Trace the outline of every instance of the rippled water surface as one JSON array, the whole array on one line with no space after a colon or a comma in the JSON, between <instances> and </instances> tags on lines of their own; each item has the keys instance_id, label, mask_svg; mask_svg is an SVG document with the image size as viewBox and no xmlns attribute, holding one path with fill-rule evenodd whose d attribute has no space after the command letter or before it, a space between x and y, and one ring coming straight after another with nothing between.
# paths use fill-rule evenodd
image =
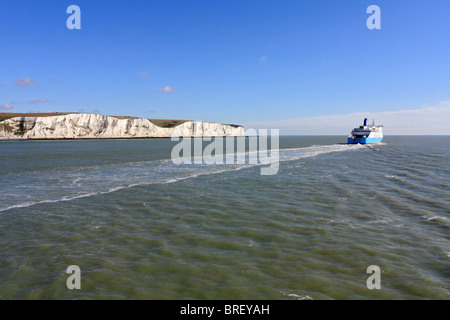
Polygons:
<instances>
[{"instance_id":1,"label":"rippled water surface","mask_svg":"<svg viewBox=\"0 0 450 320\"><path fill-rule=\"evenodd\" d=\"M174 142L162 139L120 140L0 142L0 299L336 299L450 299L450 137L385 137L383 144L367 146L342 144L344 137L280 137L280 171L274 176L262 176L260 165L176 165L169 159ZM368 290L366 268L375 264L381 268L381 290ZM78 265L81 269L81 290L67 290L68 265Z\"/></svg>"}]
</instances>

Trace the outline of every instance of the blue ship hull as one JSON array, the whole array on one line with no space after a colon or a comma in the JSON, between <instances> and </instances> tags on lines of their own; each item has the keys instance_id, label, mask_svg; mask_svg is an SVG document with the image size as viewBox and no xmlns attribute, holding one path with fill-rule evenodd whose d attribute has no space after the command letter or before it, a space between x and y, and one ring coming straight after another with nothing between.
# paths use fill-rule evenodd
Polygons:
<instances>
[{"instance_id":1,"label":"blue ship hull","mask_svg":"<svg viewBox=\"0 0 450 320\"><path fill-rule=\"evenodd\" d=\"M364 144L377 143L381 142L383 138L382 137L376 138L369 137L365 138L358 138L354 139L350 137L348 139L348 144Z\"/></svg>"}]
</instances>

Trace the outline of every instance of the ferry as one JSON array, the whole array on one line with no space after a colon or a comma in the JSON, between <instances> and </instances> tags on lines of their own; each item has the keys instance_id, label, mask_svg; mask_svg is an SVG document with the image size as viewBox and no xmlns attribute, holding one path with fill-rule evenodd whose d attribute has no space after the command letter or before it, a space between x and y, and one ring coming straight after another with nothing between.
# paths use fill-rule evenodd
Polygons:
<instances>
[{"instance_id":1,"label":"ferry","mask_svg":"<svg viewBox=\"0 0 450 320\"><path fill-rule=\"evenodd\" d=\"M364 120L364 124L358 128L354 128L348 138L348 144L363 144L378 143L382 141L383 137L383 125L376 125L373 121L371 125L368 125L368 121L366 117Z\"/></svg>"}]
</instances>

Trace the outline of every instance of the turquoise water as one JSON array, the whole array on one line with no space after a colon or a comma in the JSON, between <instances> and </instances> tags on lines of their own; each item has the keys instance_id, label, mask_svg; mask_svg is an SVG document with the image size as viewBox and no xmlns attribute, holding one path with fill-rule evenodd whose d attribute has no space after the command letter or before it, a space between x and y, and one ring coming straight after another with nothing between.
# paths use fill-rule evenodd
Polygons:
<instances>
[{"instance_id":1,"label":"turquoise water","mask_svg":"<svg viewBox=\"0 0 450 320\"><path fill-rule=\"evenodd\" d=\"M164 139L0 142L0 299L418 299L450 299L450 257L450 137L385 137L383 144L367 146L342 144L346 137L280 137L280 167L277 175L261 176L259 165L174 165L169 158L174 142ZM78 265L81 269L81 290L69 290L66 286L68 265ZM381 268L381 290L368 290L366 268L375 264Z\"/></svg>"}]
</instances>

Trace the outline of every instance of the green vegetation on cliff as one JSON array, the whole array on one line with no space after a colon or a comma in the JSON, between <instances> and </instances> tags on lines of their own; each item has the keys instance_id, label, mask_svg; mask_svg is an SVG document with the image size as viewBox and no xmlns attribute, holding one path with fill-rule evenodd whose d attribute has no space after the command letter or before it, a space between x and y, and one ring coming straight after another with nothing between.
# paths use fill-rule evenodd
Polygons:
<instances>
[{"instance_id":1,"label":"green vegetation on cliff","mask_svg":"<svg viewBox=\"0 0 450 320\"><path fill-rule=\"evenodd\" d=\"M54 112L50 113L0 113L0 122L11 118L20 117L43 117L58 116L70 114L71 113L65 113Z\"/></svg>"},{"instance_id":2,"label":"green vegetation on cliff","mask_svg":"<svg viewBox=\"0 0 450 320\"><path fill-rule=\"evenodd\" d=\"M9 119L17 117L45 117L58 116L70 114L75 114L73 113L66 113L54 112L52 113L0 113L0 122ZM176 120L154 119L147 119L157 126L164 128L172 128L182 124L189 120ZM122 116L110 116L120 119L139 119L138 117ZM6 124L2 124L2 126L0 126L0 130L4 130L10 132L13 130L10 126L6 127L5 128Z\"/></svg>"}]
</instances>

